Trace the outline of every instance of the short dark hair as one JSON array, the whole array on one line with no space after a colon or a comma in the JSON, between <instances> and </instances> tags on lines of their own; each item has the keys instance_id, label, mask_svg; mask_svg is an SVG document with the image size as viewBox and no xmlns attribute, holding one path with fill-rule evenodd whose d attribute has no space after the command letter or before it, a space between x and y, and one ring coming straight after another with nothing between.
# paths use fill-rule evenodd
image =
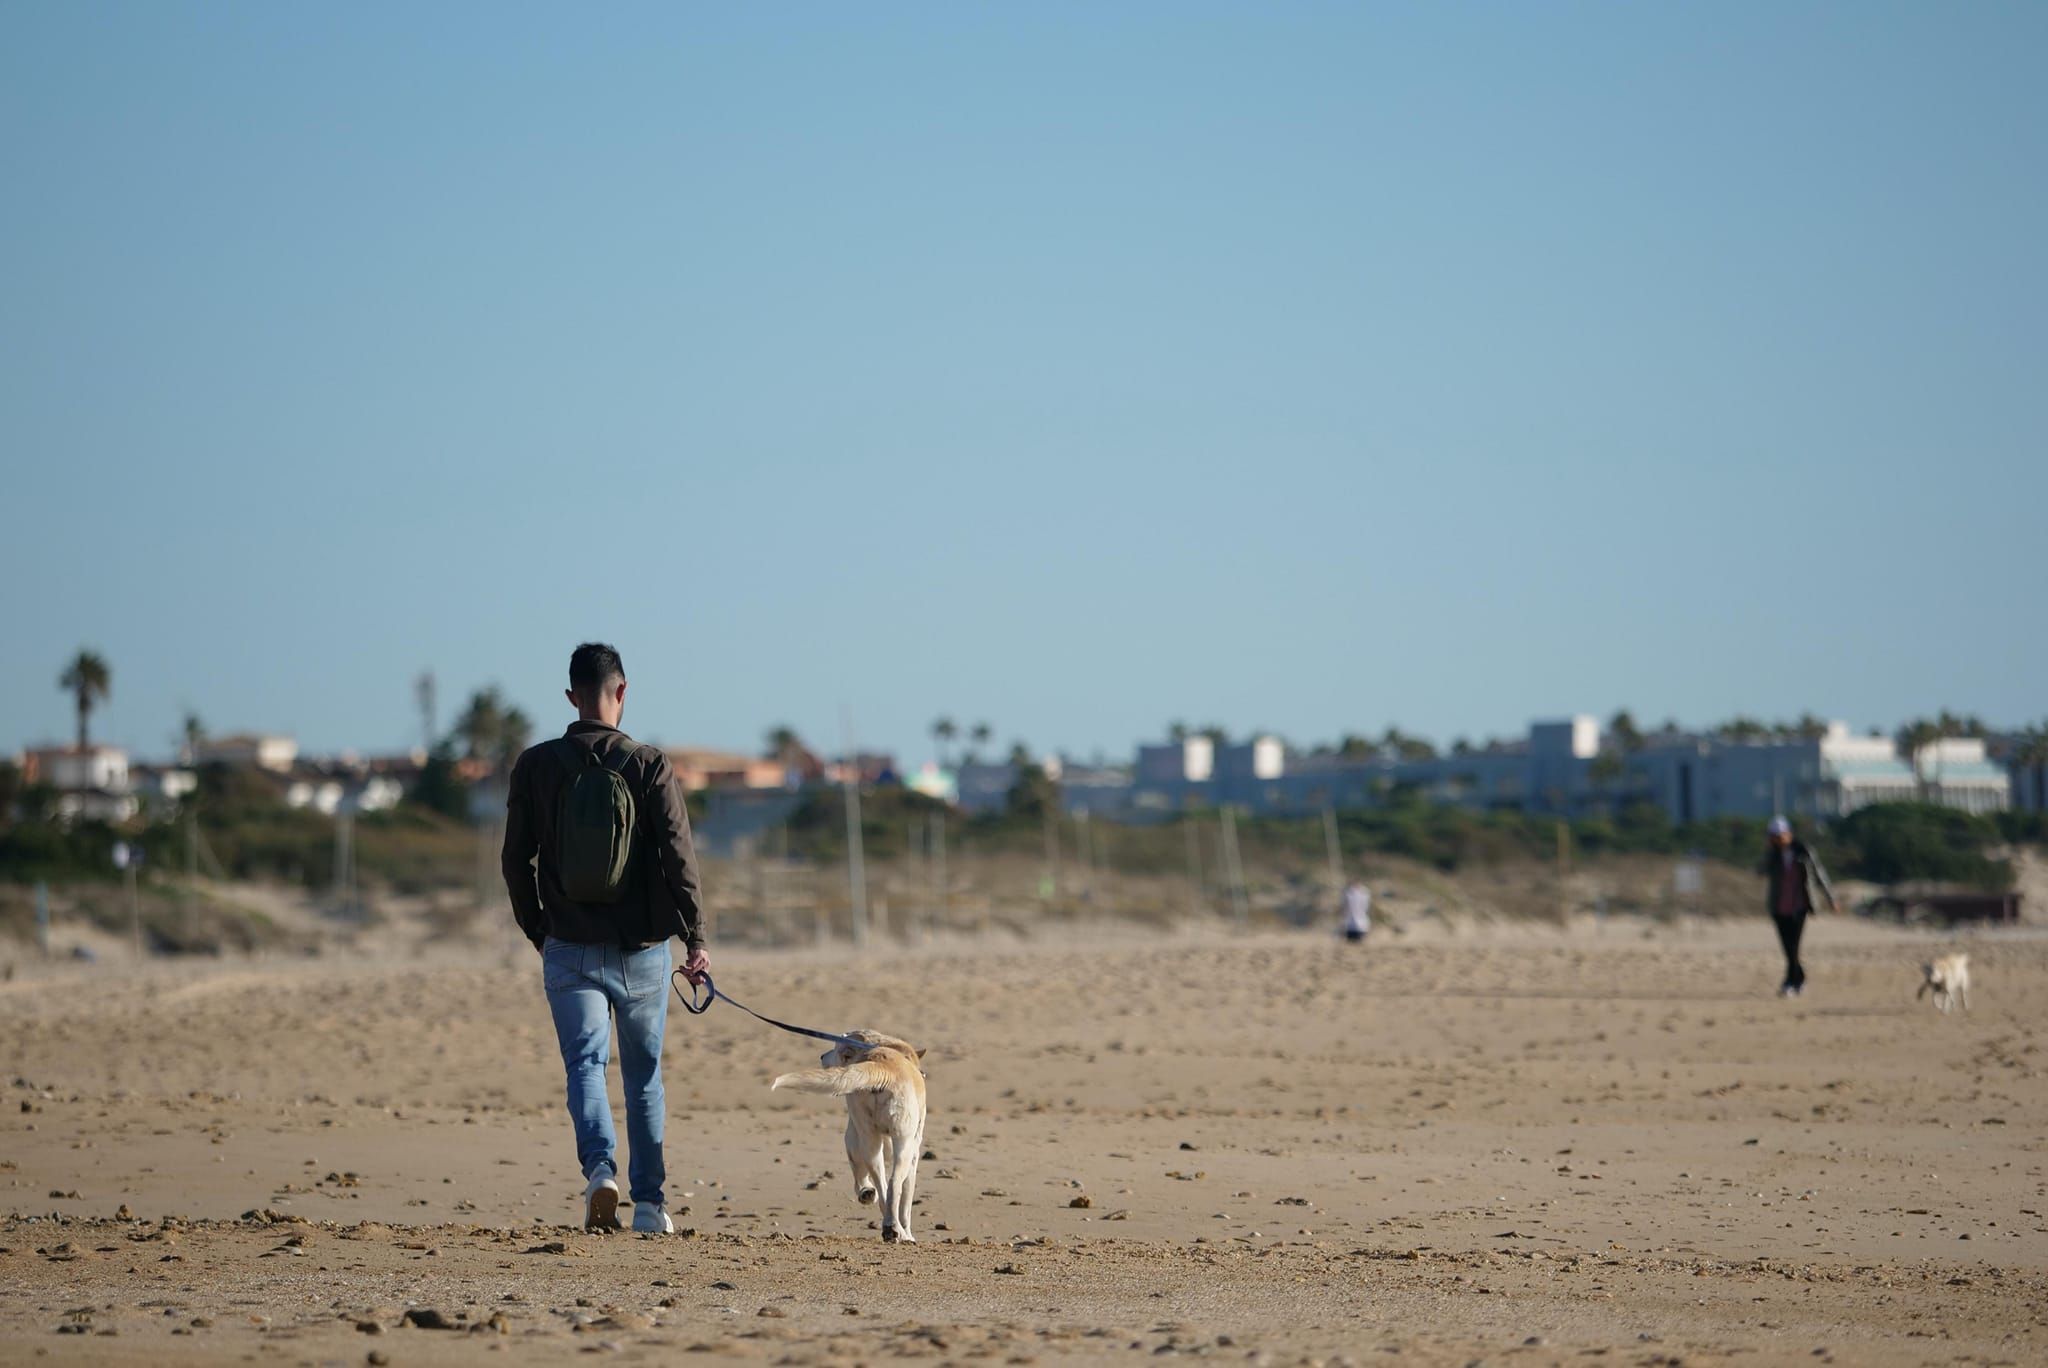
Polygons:
<instances>
[{"instance_id":1,"label":"short dark hair","mask_svg":"<svg viewBox=\"0 0 2048 1368\"><path fill-rule=\"evenodd\" d=\"M615 648L605 643L590 642L579 645L572 653L569 666L570 688L587 700L592 700L598 692L625 678L621 657Z\"/></svg>"}]
</instances>

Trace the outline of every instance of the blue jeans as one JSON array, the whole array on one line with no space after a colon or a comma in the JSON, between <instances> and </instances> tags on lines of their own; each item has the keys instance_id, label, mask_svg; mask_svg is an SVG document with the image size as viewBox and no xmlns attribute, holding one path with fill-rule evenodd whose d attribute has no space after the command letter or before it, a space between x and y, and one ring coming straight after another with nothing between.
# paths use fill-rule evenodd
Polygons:
<instances>
[{"instance_id":1,"label":"blue jeans","mask_svg":"<svg viewBox=\"0 0 2048 1368\"><path fill-rule=\"evenodd\" d=\"M567 1074L567 1104L575 1132L579 1164L586 1179L602 1164L617 1172L616 1135L606 1091L606 1078L615 1013L630 1155L630 1199L636 1204L662 1205L665 1171L663 1159L664 1093L659 1065L667 1012L671 958L667 942L637 952L614 945L567 942L548 937L543 948L544 983Z\"/></svg>"}]
</instances>

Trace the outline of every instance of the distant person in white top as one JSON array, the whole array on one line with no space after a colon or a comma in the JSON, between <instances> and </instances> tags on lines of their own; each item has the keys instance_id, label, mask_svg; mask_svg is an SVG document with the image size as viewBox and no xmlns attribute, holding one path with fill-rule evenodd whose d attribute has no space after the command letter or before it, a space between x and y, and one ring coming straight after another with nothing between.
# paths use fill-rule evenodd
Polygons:
<instances>
[{"instance_id":1,"label":"distant person in white top","mask_svg":"<svg viewBox=\"0 0 2048 1368\"><path fill-rule=\"evenodd\" d=\"M1345 888L1342 895L1342 910L1343 914L1342 935L1347 941L1355 943L1365 941L1371 928L1370 910L1372 897L1370 891L1362 881L1354 879Z\"/></svg>"}]
</instances>

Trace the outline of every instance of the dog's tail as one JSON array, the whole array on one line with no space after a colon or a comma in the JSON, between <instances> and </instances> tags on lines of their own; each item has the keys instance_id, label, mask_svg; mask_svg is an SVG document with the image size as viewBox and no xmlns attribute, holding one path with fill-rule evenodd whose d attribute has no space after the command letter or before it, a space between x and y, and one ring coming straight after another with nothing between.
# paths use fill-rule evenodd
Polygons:
<instances>
[{"instance_id":1,"label":"dog's tail","mask_svg":"<svg viewBox=\"0 0 2048 1368\"><path fill-rule=\"evenodd\" d=\"M838 1096L870 1091L889 1091L899 1082L897 1071L886 1064L872 1061L863 1061L841 1067L807 1069L781 1075L771 1083L771 1090L787 1088L793 1091Z\"/></svg>"}]
</instances>

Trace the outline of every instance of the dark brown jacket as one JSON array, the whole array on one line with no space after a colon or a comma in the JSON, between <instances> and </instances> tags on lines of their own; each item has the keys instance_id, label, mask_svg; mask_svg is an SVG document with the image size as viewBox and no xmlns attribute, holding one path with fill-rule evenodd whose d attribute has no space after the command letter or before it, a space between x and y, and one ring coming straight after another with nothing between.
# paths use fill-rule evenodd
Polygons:
<instances>
[{"instance_id":1,"label":"dark brown jacket","mask_svg":"<svg viewBox=\"0 0 2048 1368\"><path fill-rule=\"evenodd\" d=\"M570 775L548 741L522 752L511 771L502 867L518 926L538 950L549 935L568 942L646 945L679 936L690 951L702 947L699 880L684 796L666 755L656 746L645 745L619 770L633 794L638 825L624 893L616 904L575 903L564 894L554 862L556 814ZM610 756L619 748L636 745L625 733L596 721L577 721L564 732L572 744Z\"/></svg>"},{"instance_id":2,"label":"dark brown jacket","mask_svg":"<svg viewBox=\"0 0 2048 1368\"><path fill-rule=\"evenodd\" d=\"M1774 916L1788 915L1780 909L1787 901L1797 910L1789 915L1804 915L1814 909L1812 886L1817 883L1831 907L1836 906L1835 895L1824 868L1818 858L1804 842L1795 838L1788 847L1791 857L1788 861L1778 847L1767 845L1757 871L1767 876L1766 910ZM1797 880L1789 898L1781 902L1781 894L1790 880Z\"/></svg>"}]
</instances>

